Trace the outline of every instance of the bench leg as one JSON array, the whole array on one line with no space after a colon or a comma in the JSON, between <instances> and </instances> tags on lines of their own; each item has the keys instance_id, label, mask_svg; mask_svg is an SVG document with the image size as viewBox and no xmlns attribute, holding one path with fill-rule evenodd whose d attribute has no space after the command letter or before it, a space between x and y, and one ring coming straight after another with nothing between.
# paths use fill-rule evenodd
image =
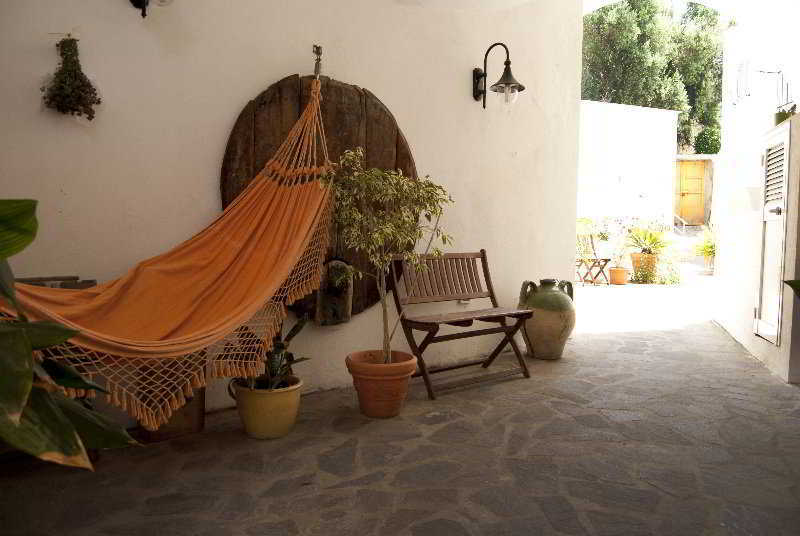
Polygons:
<instances>
[{"instance_id":1,"label":"bench leg","mask_svg":"<svg viewBox=\"0 0 800 536\"><path fill-rule=\"evenodd\" d=\"M506 329L504 338L487 358L481 367L486 368L491 365L494 360L505 347L508 344L510 344L517 358L520 368L523 373L524 377L529 378L530 374L527 365L521 352L513 337L522 326L524 322L524 319L519 319L513 326ZM499 322L505 327L507 322L503 319Z\"/></svg>"},{"instance_id":2,"label":"bench leg","mask_svg":"<svg viewBox=\"0 0 800 536\"><path fill-rule=\"evenodd\" d=\"M408 326L402 326L413 355L417 358L418 366L421 375L425 384L429 400L435 400L436 397L427 367L422 356L424 351L430 343L430 340L433 339L438 331L438 327L434 330L429 332L418 347L414 338L413 332Z\"/></svg>"},{"instance_id":3,"label":"bench leg","mask_svg":"<svg viewBox=\"0 0 800 536\"><path fill-rule=\"evenodd\" d=\"M524 325L524 319L519 319L514 327L515 327L514 331L508 335L510 343L516 355L519 364L525 378L530 378L530 373L526 362L522 353L513 337Z\"/></svg>"}]
</instances>

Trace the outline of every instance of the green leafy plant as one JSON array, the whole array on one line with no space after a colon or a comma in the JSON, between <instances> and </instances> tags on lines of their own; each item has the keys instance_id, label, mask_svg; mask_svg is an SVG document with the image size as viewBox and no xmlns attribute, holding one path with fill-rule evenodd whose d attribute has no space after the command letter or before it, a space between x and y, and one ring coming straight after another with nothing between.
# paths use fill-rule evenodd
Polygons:
<instances>
[{"instance_id":1,"label":"green leafy plant","mask_svg":"<svg viewBox=\"0 0 800 536\"><path fill-rule=\"evenodd\" d=\"M273 337L272 348L267 352L264 360L265 368L265 373L257 377L243 378L236 378L230 381L252 389L271 390L283 388L290 386L293 374L292 366L310 358L296 358L293 353L289 351L290 342L303 328L308 321L308 315L300 317L284 338L281 331Z\"/></svg>"},{"instance_id":2,"label":"green leafy plant","mask_svg":"<svg viewBox=\"0 0 800 536\"><path fill-rule=\"evenodd\" d=\"M338 263L331 263L327 269L326 287L325 289L326 293L332 296L340 296L347 290L350 277L352 275L352 271L348 267Z\"/></svg>"},{"instance_id":3,"label":"green leafy plant","mask_svg":"<svg viewBox=\"0 0 800 536\"><path fill-rule=\"evenodd\" d=\"M641 284L652 284L656 282L657 276L657 271L653 268L647 265L640 265L635 267L631 276L631 282Z\"/></svg>"},{"instance_id":4,"label":"green leafy plant","mask_svg":"<svg viewBox=\"0 0 800 536\"><path fill-rule=\"evenodd\" d=\"M715 237L713 231L705 227L702 241L695 245L695 255L702 256L707 259L715 257Z\"/></svg>"},{"instance_id":5,"label":"green leafy plant","mask_svg":"<svg viewBox=\"0 0 800 536\"><path fill-rule=\"evenodd\" d=\"M613 268L624 268L624 259L628 249L627 245L623 241L619 241L616 243L612 253L611 262Z\"/></svg>"},{"instance_id":6,"label":"green leafy plant","mask_svg":"<svg viewBox=\"0 0 800 536\"><path fill-rule=\"evenodd\" d=\"M719 154L721 147L721 133L719 128L715 126L704 127L695 138L694 147L697 154Z\"/></svg>"},{"instance_id":7,"label":"green leafy plant","mask_svg":"<svg viewBox=\"0 0 800 536\"><path fill-rule=\"evenodd\" d=\"M80 402L70 399L63 394L63 388L68 388L106 392L102 387L85 379L73 368L61 361L41 357L38 351L62 344L78 332L54 322L29 320L16 297L13 274L6 258L21 251L35 239L38 224L35 214L36 200L0 200L0 303L6 301L6 309L14 312L0 318L0 438L11 446L47 461L83 468L92 468L86 449L114 448L137 444L123 428Z\"/></svg>"},{"instance_id":8,"label":"green leafy plant","mask_svg":"<svg viewBox=\"0 0 800 536\"><path fill-rule=\"evenodd\" d=\"M67 37L59 41L56 46L61 57L61 61L58 68L49 82L41 88L44 94L44 102L47 107L56 110L60 113L79 116L86 116L89 121L93 120L95 113L94 106L102 104L96 89L88 78L83 72L80 64L77 39L69 35Z\"/></svg>"},{"instance_id":9,"label":"green leafy plant","mask_svg":"<svg viewBox=\"0 0 800 536\"><path fill-rule=\"evenodd\" d=\"M662 285L678 285L681 281L681 274L679 260L674 253L670 254L669 254L659 256L655 273L655 283Z\"/></svg>"},{"instance_id":10,"label":"green leafy plant","mask_svg":"<svg viewBox=\"0 0 800 536\"><path fill-rule=\"evenodd\" d=\"M391 332L389 326L386 279L394 256L399 254L416 269L422 269L420 254L413 251L418 241L429 236L429 247L435 239L443 245L451 244L451 238L441 230L438 224L445 205L453 201L444 189L427 178L417 179L403 175L401 171L391 171L365 168L363 150L358 148L343 153L334 171L325 178L325 183L331 186L335 204L334 217L340 233L340 238L346 246L366 256L372 267L371 272L355 271L357 277L371 277L376 280L379 292L382 314L384 363L391 362ZM441 254L440 250L434 246L433 254Z\"/></svg>"},{"instance_id":11,"label":"green leafy plant","mask_svg":"<svg viewBox=\"0 0 800 536\"><path fill-rule=\"evenodd\" d=\"M668 244L664 237L664 233L645 228L634 228L629 233L627 242L628 246L638 249L644 254L651 254L658 255Z\"/></svg>"}]
</instances>

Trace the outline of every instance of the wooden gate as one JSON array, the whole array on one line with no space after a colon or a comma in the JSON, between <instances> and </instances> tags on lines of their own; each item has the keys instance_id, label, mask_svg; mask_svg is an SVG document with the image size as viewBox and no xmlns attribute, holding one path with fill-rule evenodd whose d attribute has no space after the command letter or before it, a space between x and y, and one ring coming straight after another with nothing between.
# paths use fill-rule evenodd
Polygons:
<instances>
[{"instance_id":1,"label":"wooden gate","mask_svg":"<svg viewBox=\"0 0 800 536\"><path fill-rule=\"evenodd\" d=\"M677 189L678 197L676 209L678 215L690 225L703 225L705 221L704 186L706 171L707 161L678 161L677 166Z\"/></svg>"},{"instance_id":2,"label":"wooden gate","mask_svg":"<svg viewBox=\"0 0 800 536\"><path fill-rule=\"evenodd\" d=\"M705 194L704 187L708 162L704 160L684 160L678 162L676 186L678 197L675 209L679 216L689 225L703 225L705 221Z\"/></svg>"}]
</instances>

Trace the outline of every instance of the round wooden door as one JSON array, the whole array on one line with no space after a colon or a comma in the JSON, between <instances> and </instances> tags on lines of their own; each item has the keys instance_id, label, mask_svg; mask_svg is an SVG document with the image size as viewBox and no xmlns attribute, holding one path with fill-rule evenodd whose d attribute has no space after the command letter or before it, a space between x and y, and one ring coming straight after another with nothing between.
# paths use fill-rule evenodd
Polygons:
<instances>
[{"instance_id":1,"label":"round wooden door","mask_svg":"<svg viewBox=\"0 0 800 536\"><path fill-rule=\"evenodd\" d=\"M238 117L229 138L221 170L221 194L223 209L242 191L283 142L309 100L311 76L300 77L296 74L287 77L271 86L246 105ZM408 176L417 177L413 157L406 141L392 114L378 98L368 90L325 77L320 77L322 85L322 113L329 156L335 163L344 150L360 147L364 148L367 168L399 169ZM352 313L357 314L380 300L374 279L367 277L355 280ZM331 229L331 245L327 258L339 258L359 269L369 271L370 267L365 258L338 245L335 227Z\"/></svg>"}]
</instances>

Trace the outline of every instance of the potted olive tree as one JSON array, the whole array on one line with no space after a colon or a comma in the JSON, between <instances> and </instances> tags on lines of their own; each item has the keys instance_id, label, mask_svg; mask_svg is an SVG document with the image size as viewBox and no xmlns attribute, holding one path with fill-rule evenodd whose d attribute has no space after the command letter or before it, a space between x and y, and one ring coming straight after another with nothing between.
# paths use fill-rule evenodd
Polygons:
<instances>
[{"instance_id":1,"label":"potted olive tree","mask_svg":"<svg viewBox=\"0 0 800 536\"><path fill-rule=\"evenodd\" d=\"M379 292L382 315L383 343L381 349L369 349L352 353L345 359L358 394L360 409L367 416L385 418L398 415L407 394L409 379L416 369L416 358L410 354L391 349L391 334L387 298L387 277L394 255L401 255L415 269L423 269L419 255L414 249L419 240L429 236L429 248L434 239L446 245L451 239L437 226L444 206L452 201L445 189L426 178L417 179L403 175L400 171L365 169L363 149L358 148L343 153L335 170L326 179L334 197L334 215L340 238L346 247L365 255L371 264L370 272L356 271L355 277L370 277L375 278ZM440 253L435 247L433 253Z\"/></svg>"},{"instance_id":2,"label":"potted olive tree","mask_svg":"<svg viewBox=\"0 0 800 536\"><path fill-rule=\"evenodd\" d=\"M633 281L640 283L653 283L656 278L656 265L659 255L667 245L662 232L652 230L645 228L633 228L628 235L628 246L632 247L640 251L631 253L633 272Z\"/></svg>"},{"instance_id":3,"label":"potted olive tree","mask_svg":"<svg viewBox=\"0 0 800 536\"><path fill-rule=\"evenodd\" d=\"M264 361L265 373L255 378L233 378L228 385L229 395L236 400L239 414L248 435L257 439L266 439L283 437L290 432L296 420L300 401L300 392L303 382L293 374L292 366L309 358L296 358L288 351L290 342L302 329L307 321L307 317L301 317L284 338L280 331L273 339L272 348L266 353ZM240 338L252 338L256 344L261 343L253 333L240 334Z\"/></svg>"}]
</instances>

